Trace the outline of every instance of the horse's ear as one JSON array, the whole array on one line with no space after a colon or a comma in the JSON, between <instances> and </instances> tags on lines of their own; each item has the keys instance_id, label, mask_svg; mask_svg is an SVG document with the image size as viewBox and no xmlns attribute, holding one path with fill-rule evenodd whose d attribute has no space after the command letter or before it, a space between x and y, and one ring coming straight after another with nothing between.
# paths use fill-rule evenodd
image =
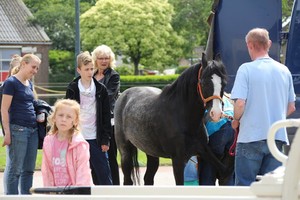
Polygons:
<instances>
[{"instance_id":1,"label":"horse's ear","mask_svg":"<svg viewBox=\"0 0 300 200\"><path fill-rule=\"evenodd\" d=\"M202 64L203 69L204 68L208 65L206 55L203 51L202 56L202 61L201 59Z\"/></svg>"},{"instance_id":2,"label":"horse's ear","mask_svg":"<svg viewBox=\"0 0 300 200\"><path fill-rule=\"evenodd\" d=\"M217 61L221 61L221 54L219 53L218 52L215 56L215 60Z\"/></svg>"}]
</instances>

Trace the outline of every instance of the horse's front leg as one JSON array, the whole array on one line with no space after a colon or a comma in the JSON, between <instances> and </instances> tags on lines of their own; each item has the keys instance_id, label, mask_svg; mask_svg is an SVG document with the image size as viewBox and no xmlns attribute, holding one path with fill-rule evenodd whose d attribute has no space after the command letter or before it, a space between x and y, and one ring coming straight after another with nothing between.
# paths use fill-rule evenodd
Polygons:
<instances>
[{"instance_id":1,"label":"horse's front leg","mask_svg":"<svg viewBox=\"0 0 300 200\"><path fill-rule=\"evenodd\" d=\"M172 159L173 172L175 179L176 185L184 185L184 170L185 164L183 159L173 158Z\"/></svg>"},{"instance_id":2,"label":"horse's front leg","mask_svg":"<svg viewBox=\"0 0 300 200\"><path fill-rule=\"evenodd\" d=\"M146 172L144 176L144 185L154 185L154 177L158 169L159 165L159 159L158 157L154 157L149 155L147 155L147 165Z\"/></svg>"}]
</instances>

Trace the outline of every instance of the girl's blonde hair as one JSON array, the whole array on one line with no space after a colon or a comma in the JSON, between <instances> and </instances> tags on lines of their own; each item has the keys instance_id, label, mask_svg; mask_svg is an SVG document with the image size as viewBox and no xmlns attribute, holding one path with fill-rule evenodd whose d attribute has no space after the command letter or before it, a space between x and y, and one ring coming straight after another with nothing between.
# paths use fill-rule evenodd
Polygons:
<instances>
[{"instance_id":1,"label":"girl's blonde hair","mask_svg":"<svg viewBox=\"0 0 300 200\"><path fill-rule=\"evenodd\" d=\"M95 66L96 70L98 69L97 62L96 62L98 57L99 57L103 56L108 57L110 58L110 62L109 66L110 68L114 68L115 66L116 61L115 59L115 55L109 46L105 45L101 45L97 47L96 47L92 53L92 57L94 66Z\"/></svg>"},{"instance_id":2,"label":"girl's blonde hair","mask_svg":"<svg viewBox=\"0 0 300 200\"><path fill-rule=\"evenodd\" d=\"M10 63L10 67L9 76L17 74L20 70L23 62L27 64L31 62L32 61L36 61L39 65L41 62L41 61L39 57L35 55L30 53L31 54L26 54L22 57L18 55L17 54L12 57L12 61ZM36 100L38 97L36 90L33 87L33 91L34 97Z\"/></svg>"},{"instance_id":3,"label":"girl's blonde hair","mask_svg":"<svg viewBox=\"0 0 300 200\"><path fill-rule=\"evenodd\" d=\"M14 54L10 63L9 74L9 76L18 73L21 67L23 61L24 62L27 64L31 62L33 60L39 63L38 64L42 63L41 62L40 58L37 56L33 54L26 54L22 57L16 54L15 55Z\"/></svg>"},{"instance_id":4,"label":"girl's blonde hair","mask_svg":"<svg viewBox=\"0 0 300 200\"><path fill-rule=\"evenodd\" d=\"M31 62L33 60L39 63L40 65L41 61L40 58L37 56L33 54L26 54L22 57L21 62L21 63L24 62L27 64Z\"/></svg>"},{"instance_id":5,"label":"girl's blonde hair","mask_svg":"<svg viewBox=\"0 0 300 200\"><path fill-rule=\"evenodd\" d=\"M57 134L58 130L58 129L54 121L57 111L63 107L68 107L72 108L75 112L76 116L74 124L72 129L70 129L70 135L77 134L79 133L80 125L79 126L80 116L80 106L78 102L74 100L68 99L60 99L56 101L53 108L53 112L49 115L48 120L48 124L50 127L48 134ZM71 140L71 137L70 138Z\"/></svg>"}]
</instances>

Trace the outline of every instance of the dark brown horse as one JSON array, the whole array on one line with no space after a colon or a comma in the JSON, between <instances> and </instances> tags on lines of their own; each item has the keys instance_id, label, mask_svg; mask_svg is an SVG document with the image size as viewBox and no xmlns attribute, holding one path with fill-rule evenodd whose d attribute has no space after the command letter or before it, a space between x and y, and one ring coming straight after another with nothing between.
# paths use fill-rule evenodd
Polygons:
<instances>
[{"instance_id":1,"label":"dark brown horse","mask_svg":"<svg viewBox=\"0 0 300 200\"><path fill-rule=\"evenodd\" d=\"M223 90L226 84L226 75L225 68L220 59L208 61L203 53L202 62L202 66L200 63L190 67L181 74L176 81L166 87L162 90L152 87L135 87L127 89L118 99L115 106L115 136L118 148L121 155L121 165L124 176L124 185L130 185L138 183L135 178L139 178L139 174L137 156L137 148L146 153L147 157L147 169L144 178L145 185L154 185L154 176L159 166L159 157L172 158L173 171L177 185L183 185L184 181L183 175L185 164L192 155L200 155L201 159L206 159L223 172L226 171L225 166L216 158L207 145L208 140L206 130L203 123L203 118L206 109L214 121L220 118L222 110L222 100Z\"/></svg>"}]
</instances>

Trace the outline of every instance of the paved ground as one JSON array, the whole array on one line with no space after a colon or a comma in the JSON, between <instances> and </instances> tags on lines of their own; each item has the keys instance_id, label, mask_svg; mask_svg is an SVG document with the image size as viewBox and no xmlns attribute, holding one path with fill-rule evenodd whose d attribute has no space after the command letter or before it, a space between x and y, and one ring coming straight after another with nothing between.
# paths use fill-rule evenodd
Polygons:
<instances>
[{"instance_id":1,"label":"paved ground","mask_svg":"<svg viewBox=\"0 0 300 200\"><path fill-rule=\"evenodd\" d=\"M155 179L154 181L155 185L161 186L168 185L175 185L175 180L173 174L172 167L168 166L161 166L156 174ZM33 187L42 187L43 185L41 171L36 171L34 174L34 180ZM3 195L3 172L0 172L0 195ZM140 171L141 175L141 179L140 181L142 185L143 183L143 177L145 172L145 168L141 166ZM121 170L120 171L120 175L121 185L123 181L123 174ZM0 138L2 135L2 130L0 127Z\"/></svg>"},{"instance_id":2,"label":"paved ground","mask_svg":"<svg viewBox=\"0 0 300 200\"><path fill-rule=\"evenodd\" d=\"M175 182L172 170L172 167L166 166L161 166L156 174L155 179L155 185L160 186L175 186ZM34 174L34 180L33 187L42 187L43 185L41 171L36 171ZM3 172L1 172L0 175L0 195L3 195ZM145 170L145 169L143 166L141 169L140 167L141 177L141 184L143 184L143 177ZM120 172L121 184L123 181L123 175L121 171Z\"/></svg>"}]
</instances>

